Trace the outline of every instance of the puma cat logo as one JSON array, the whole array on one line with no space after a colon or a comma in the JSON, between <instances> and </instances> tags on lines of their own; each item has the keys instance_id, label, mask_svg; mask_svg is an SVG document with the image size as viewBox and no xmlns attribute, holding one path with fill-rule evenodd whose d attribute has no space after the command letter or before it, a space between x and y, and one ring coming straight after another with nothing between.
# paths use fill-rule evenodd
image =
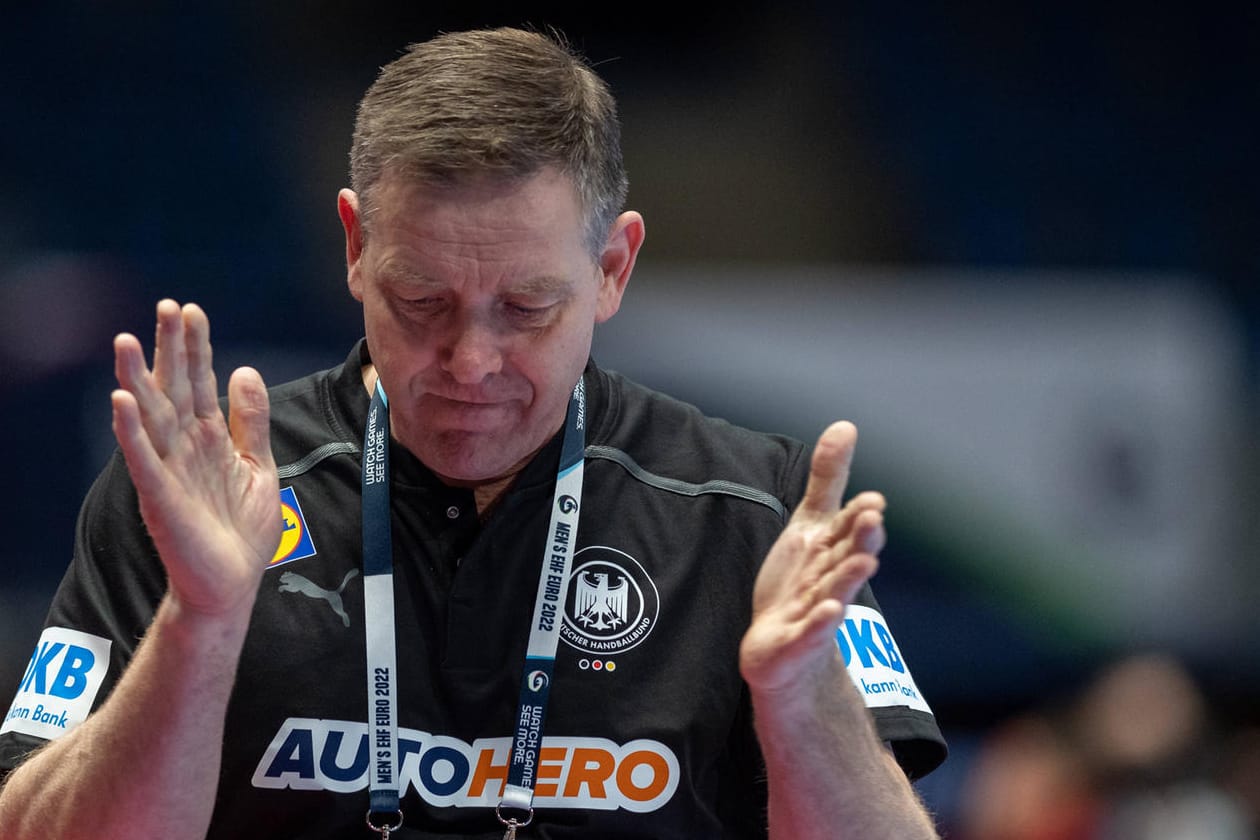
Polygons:
<instances>
[{"instance_id":1,"label":"puma cat logo","mask_svg":"<svg viewBox=\"0 0 1260 840\"><path fill-rule=\"evenodd\" d=\"M283 592L299 592L312 598L325 600L341 619L346 627L350 627L350 620L344 609L341 593L350 580L359 573L357 569L352 569L346 573L340 586L335 590L328 590L321 587L304 577L293 572L286 572L281 575L279 590Z\"/></svg>"}]
</instances>

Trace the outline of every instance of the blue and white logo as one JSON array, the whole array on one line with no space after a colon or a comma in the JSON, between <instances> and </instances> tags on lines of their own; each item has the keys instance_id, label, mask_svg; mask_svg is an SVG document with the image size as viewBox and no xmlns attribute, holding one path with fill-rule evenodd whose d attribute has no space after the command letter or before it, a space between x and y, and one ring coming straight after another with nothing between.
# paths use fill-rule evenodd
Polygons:
<instances>
[{"instance_id":1,"label":"blue and white logo","mask_svg":"<svg viewBox=\"0 0 1260 840\"><path fill-rule=\"evenodd\" d=\"M846 609L844 621L837 630L836 637L850 676L868 707L903 706L929 713L930 708L920 693L882 615L872 608L850 604Z\"/></svg>"},{"instance_id":2,"label":"blue and white logo","mask_svg":"<svg viewBox=\"0 0 1260 840\"><path fill-rule=\"evenodd\" d=\"M14 731L50 740L59 737L85 720L108 671L111 640L62 627L49 627L44 630L27 667L13 702L0 727L0 733Z\"/></svg>"}]
</instances>

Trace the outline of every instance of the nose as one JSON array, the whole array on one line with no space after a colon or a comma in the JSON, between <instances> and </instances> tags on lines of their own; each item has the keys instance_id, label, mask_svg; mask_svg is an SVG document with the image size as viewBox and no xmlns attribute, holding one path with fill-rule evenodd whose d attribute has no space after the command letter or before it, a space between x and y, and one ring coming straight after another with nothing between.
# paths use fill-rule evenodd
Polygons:
<instances>
[{"instance_id":1,"label":"nose","mask_svg":"<svg viewBox=\"0 0 1260 840\"><path fill-rule=\"evenodd\" d=\"M452 326L443 357L443 367L454 380L463 385L474 385L483 382L487 377L499 373L502 368L502 352L498 344L498 337L493 329L475 319L466 319Z\"/></svg>"}]
</instances>

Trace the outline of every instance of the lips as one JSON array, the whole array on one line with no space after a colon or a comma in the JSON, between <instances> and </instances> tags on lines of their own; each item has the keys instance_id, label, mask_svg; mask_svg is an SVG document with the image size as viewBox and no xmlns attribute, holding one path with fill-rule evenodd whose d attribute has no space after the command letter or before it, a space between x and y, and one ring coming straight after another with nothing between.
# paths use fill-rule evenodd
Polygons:
<instances>
[{"instance_id":1,"label":"lips","mask_svg":"<svg viewBox=\"0 0 1260 840\"><path fill-rule=\"evenodd\" d=\"M447 396L431 392L424 394L423 400L431 400L446 404L479 406L496 405L504 404L513 401L508 399L500 399L485 397L469 397Z\"/></svg>"},{"instance_id":2,"label":"lips","mask_svg":"<svg viewBox=\"0 0 1260 840\"><path fill-rule=\"evenodd\" d=\"M427 394L421 399L419 407L420 422L426 425L472 432L497 430L516 416L518 403L512 400L454 399L434 394Z\"/></svg>"}]
</instances>

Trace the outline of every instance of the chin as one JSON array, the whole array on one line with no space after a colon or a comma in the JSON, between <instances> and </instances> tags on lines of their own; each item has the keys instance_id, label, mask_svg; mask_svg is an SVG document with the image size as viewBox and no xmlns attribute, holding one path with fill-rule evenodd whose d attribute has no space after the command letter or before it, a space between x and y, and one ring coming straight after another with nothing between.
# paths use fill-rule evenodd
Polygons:
<instances>
[{"instance_id":1,"label":"chin","mask_svg":"<svg viewBox=\"0 0 1260 840\"><path fill-rule=\"evenodd\" d=\"M470 435L460 434L457 440L443 439L434 446L415 453L425 465L447 483L458 485L473 485L497 480L515 471L529 454L504 453L495 458L486 458L486 451L497 448L494 441L480 435Z\"/></svg>"}]
</instances>

